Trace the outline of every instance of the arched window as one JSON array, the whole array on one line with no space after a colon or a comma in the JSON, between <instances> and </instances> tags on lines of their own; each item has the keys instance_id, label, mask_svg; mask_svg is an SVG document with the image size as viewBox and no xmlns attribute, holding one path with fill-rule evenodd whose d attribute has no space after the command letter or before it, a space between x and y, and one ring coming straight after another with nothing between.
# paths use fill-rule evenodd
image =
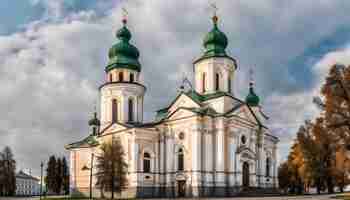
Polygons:
<instances>
[{"instance_id":1,"label":"arched window","mask_svg":"<svg viewBox=\"0 0 350 200\"><path fill-rule=\"evenodd\" d=\"M134 82L134 74L131 73L130 76L130 82Z\"/></svg>"},{"instance_id":2,"label":"arched window","mask_svg":"<svg viewBox=\"0 0 350 200\"><path fill-rule=\"evenodd\" d=\"M113 99L112 102L112 122L117 122L118 120L118 104L116 99Z\"/></svg>"},{"instance_id":3,"label":"arched window","mask_svg":"<svg viewBox=\"0 0 350 200\"><path fill-rule=\"evenodd\" d=\"M231 81L231 77L228 77L228 92L231 93L232 92L231 89L232 89L231 86L232 88L231 83L232 85Z\"/></svg>"},{"instance_id":4,"label":"arched window","mask_svg":"<svg viewBox=\"0 0 350 200\"><path fill-rule=\"evenodd\" d=\"M182 148L180 148L178 152L178 171L183 171L184 169L184 153Z\"/></svg>"},{"instance_id":5,"label":"arched window","mask_svg":"<svg viewBox=\"0 0 350 200\"><path fill-rule=\"evenodd\" d=\"M266 158L266 177L269 177L270 175L270 167L271 163L270 162L270 158Z\"/></svg>"},{"instance_id":6,"label":"arched window","mask_svg":"<svg viewBox=\"0 0 350 200\"><path fill-rule=\"evenodd\" d=\"M143 172L146 173L150 173L151 169L151 158L150 154L146 152L145 154L144 152L143 167Z\"/></svg>"},{"instance_id":7,"label":"arched window","mask_svg":"<svg viewBox=\"0 0 350 200\"><path fill-rule=\"evenodd\" d=\"M205 93L206 91L206 73L203 73L202 76L202 92Z\"/></svg>"},{"instance_id":8,"label":"arched window","mask_svg":"<svg viewBox=\"0 0 350 200\"><path fill-rule=\"evenodd\" d=\"M246 139L245 135L242 135L241 138L241 142L242 144L246 144Z\"/></svg>"},{"instance_id":9,"label":"arched window","mask_svg":"<svg viewBox=\"0 0 350 200\"><path fill-rule=\"evenodd\" d=\"M123 72L119 72L119 82L123 82L124 80L123 76Z\"/></svg>"},{"instance_id":10,"label":"arched window","mask_svg":"<svg viewBox=\"0 0 350 200\"><path fill-rule=\"evenodd\" d=\"M219 89L219 83L220 79L218 78L220 78L218 73L216 73L215 78L215 88L217 92Z\"/></svg>"},{"instance_id":11,"label":"arched window","mask_svg":"<svg viewBox=\"0 0 350 200\"><path fill-rule=\"evenodd\" d=\"M109 82L113 82L113 78L112 74L109 74Z\"/></svg>"},{"instance_id":12,"label":"arched window","mask_svg":"<svg viewBox=\"0 0 350 200\"><path fill-rule=\"evenodd\" d=\"M128 121L130 122L134 121L134 106L133 99L129 99L128 102L128 112L129 110L128 115Z\"/></svg>"}]
</instances>

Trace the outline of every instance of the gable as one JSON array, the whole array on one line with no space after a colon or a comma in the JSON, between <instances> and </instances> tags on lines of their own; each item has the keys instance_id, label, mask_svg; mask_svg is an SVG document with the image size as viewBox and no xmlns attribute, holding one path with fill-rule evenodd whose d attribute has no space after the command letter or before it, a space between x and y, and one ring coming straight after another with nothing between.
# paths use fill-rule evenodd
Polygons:
<instances>
[{"instance_id":1,"label":"gable","mask_svg":"<svg viewBox=\"0 0 350 200\"><path fill-rule=\"evenodd\" d=\"M258 124L260 123L257 119L253 114L252 112L254 112L246 105L241 105L240 107L233 111L230 115L235 115L243 119L247 119L245 120Z\"/></svg>"},{"instance_id":2,"label":"gable","mask_svg":"<svg viewBox=\"0 0 350 200\"><path fill-rule=\"evenodd\" d=\"M192 108L200 108L200 105L192 99L183 93L179 95L179 97L175 99L175 100L171 105L168 110L168 113L172 113L176 110L181 107Z\"/></svg>"},{"instance_id":3,"label":"gable","mask_svg":"<svg viewBox=\"0 0 350 200\"><path fill-rule=\"evenodd\" d=\"M111 124L108 126L103 130L102 130L100 134L105 135L109 133L121 131L130 128L126 126L119 123L114 123L112 124Z\"/></svg>"},{"instance_id":4,"label":"gable","mask_svg":"<svg viewBox=\"0 0 350 200\"><path fill-rule=\"evenodd\" d=\"M188 109L184 108L178 108L178 109L174 111L174 112L170 114L168 119L170 120L183 118L190 117L196 115L196 113Z\"/></svg>"}]
</instances>

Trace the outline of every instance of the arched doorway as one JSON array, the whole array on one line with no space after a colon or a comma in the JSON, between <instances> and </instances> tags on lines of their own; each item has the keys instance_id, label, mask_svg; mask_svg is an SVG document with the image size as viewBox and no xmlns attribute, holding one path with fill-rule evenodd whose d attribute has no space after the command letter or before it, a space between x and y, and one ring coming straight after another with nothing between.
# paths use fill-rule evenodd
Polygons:
<instances>
[{"instance_id":1,"label":"arched doorway","mask_svg":"<svg viewBox=\"0 0 350 200\"><path fill-rule=\"evenodd\" d=\"M178 181L178 186L177 190L178 188L177 194L178 192L178 197L185 197L186 193L186 181L184 180L178 180L177 183Z\"/></svg>"},{"instance_id":2,"label":"arched doorway","mask_svg":"<svg viewBox=\"0 0 350 200\"><path fill-rule=\"evenodd\" d=\"M244 162L242 168L242 183L243 187L249 187L249 174L250 174L249 170L249 166L248 162Z\"/></svg>"}]
</instances>

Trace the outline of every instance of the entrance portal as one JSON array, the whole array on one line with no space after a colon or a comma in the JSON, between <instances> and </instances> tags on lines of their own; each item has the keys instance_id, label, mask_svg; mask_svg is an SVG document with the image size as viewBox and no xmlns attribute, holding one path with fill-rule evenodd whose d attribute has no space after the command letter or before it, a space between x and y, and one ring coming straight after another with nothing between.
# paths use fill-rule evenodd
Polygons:
<instances>
[{"instance_id":1,"label":"entrance portal","mask_svg":"<svg viewBox=\"0 0 350 200\"><path fill-rule=\"evenodd\" d=\"M244 162L242 168L242 173L243 171L242 178L242 183L243 187L249 187L249 166L248 162Z\"/></svg>"},{"instance_id":2,"label":"entrance portal","mask_svg":"<svg viewBox=\"0 0 350 200\"><path fill-rule=\"evenodd\" d=\"M178 183L178 192L177 190L178 194L178 197L185 197L186 191L186 181L184 180L179 180Z\"/></svg>"}]
</instances>

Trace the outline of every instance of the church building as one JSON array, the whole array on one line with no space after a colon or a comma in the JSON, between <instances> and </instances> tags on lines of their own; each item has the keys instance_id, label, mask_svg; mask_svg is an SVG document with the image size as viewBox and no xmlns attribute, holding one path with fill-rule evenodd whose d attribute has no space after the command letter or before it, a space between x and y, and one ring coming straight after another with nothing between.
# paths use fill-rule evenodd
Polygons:
<instances>
[{"instance_id":1,"label":"church building","mask_svg":"<svg viewBox=\"0 0 350 200\"><path fill-rule=\"evenodd\" d=\"M272 134L266 125L269 118L263 113L259 97L254 91L254 83L247 84L247 97L243 100L237 98L232 90L235 78L236 70L239 70L236 59L227 54L228 37L220 30L218 18L215 14L212 20L212 30L205 36L203 44L205 50L193 63L194 85L189 88L182 87L178 94L174 94L174 99L165 107L158 110L153 121L145 123L143 120L145 87L140 80L142 66L139 60L139 51L131 42L132 35L127 26L127 20L123 18L123 24L116 34L118 41L109 50L109 61L105 68L106 75L104 84L100 85L100 114L95 113L93 118L89 122L91 132L85 139L64 146L70 153L70 186L72 194L89 194L90 178L92 178L92 191L94 196L100 196L100 191L96 185L96 160L93 162L93 155L99 154L101 144L115 140L119 140L123 146L128 167L127 177L128 185L121 194L126 197L194 197L217 196L234 196L247 189L271 190L277 187L277 160L276 155L278 138ZM92 177L88 169L92 166Z\"/></svg>"}]
</instances>

